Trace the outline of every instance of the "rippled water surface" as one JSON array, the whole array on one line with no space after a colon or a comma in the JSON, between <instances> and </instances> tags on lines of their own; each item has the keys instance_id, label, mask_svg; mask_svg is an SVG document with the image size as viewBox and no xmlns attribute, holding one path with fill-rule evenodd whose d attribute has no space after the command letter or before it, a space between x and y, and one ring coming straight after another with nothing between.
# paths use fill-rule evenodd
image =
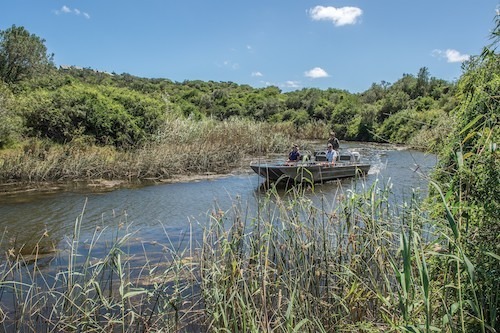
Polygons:
<instances>
[{"instance_id":1,"label":"rippled water surface","mask_svg":"<svg viewBox=\"0 0 500 333\"><path fill-rule=\"evenodd\" d=\"M191 231L195 238L200 236L200 225L207 221L211 212L218 209L227 210L237 203L251 215L256 211L258 197L264 195L260 186L264 180L245 167L225 177L182 183L162 184L136 188L125 188L103 193L82 192L32 193L0 198L0 227L3 232L0 247L4 251L10 248L22 249L25 243L25 252L33 251L33 244L40 242L42 246L40 251L54 247L63 248L74 231L75 222L83 212L80 234L85 239L90 239L95 231L102 232L110 237L119 230L127 227L131 230L138 230L137 239L143 242L175 242ZM308 192L314 200L324 199L328 202L333 201L336 194L353 187L371 186L376 180L380 184L392 183L396 199L403 200L410 197L413 188L420 188L426 190L428 182L425 177L436 163L436 156L392 146L357 143L343 144L345 149L360 151L363 161L368 161L373 165L365 180L357 180L354 185L352 178L315 185L314 193Z\"/></svg>"}]
</instances>

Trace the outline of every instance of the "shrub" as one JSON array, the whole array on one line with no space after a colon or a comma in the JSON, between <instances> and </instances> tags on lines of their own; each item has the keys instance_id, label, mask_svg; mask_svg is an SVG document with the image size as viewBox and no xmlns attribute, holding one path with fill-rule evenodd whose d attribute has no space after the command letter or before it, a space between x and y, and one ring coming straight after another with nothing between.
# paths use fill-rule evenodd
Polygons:
<instances>
[{"instance_id":1,"label":"shrub","mask_svg":"<svg viewBox=\"0 0 500 333\"><path fill-rule=\"evenodd\" d=\"M18 136L21 130L21 119L12 108L14 103L12 103L13 97L9 89L0 81L0 120L1 118L0 127L0 149L15 141L16 136Z\"/></svg>"}]
</instances>

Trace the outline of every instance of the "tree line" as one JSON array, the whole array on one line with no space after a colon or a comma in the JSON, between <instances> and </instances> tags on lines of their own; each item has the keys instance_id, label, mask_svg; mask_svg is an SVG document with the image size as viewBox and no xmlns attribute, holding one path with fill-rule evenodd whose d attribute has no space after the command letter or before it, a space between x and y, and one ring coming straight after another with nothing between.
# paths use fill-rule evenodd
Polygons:
<instances>
[{"instance_id":1,"label":"tree line","mask_svg":"<svg viewBox=\"0 0 500 333\"><path fill-rule=\"evenodd\" d=\"M426 67L421 68L416 75L405 74L393 84L387 82L375 83L365 92L355 93L333 88L326 89L306 88L290 92L283 92L276 86L259 88L228 82L201 81L197 80L177 82L166 79L136 77L126 73L121 74L100 72L90 68L56 67L44 44L45 40L28 32L25 28L14 26L0 32L0 112L4 120L0 126L0 148L30 137L45 138L62 144L83 136L100 145L113 145L119 147L132 147L150 140L161 124L172 117L200 120L208 118L222 120L233 118L249 118L257 121L290 123L299 128L307 124L316 123L325 125L337 132L337 136L346 140L404 143L424 148L433 146L440 138L439 131L431 131L437 126L444 126L449 113L458 103L455 95L456 83L432 77Z\"/></svg>"}]
</instances>

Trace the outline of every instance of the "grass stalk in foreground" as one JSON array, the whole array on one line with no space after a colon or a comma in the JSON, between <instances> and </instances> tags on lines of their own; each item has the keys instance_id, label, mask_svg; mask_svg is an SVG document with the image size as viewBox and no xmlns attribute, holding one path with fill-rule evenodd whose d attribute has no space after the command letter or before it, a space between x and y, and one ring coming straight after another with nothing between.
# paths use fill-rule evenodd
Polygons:
<instances>
[{"instance_id":1,"label":"grass stalk in foreground","mask_svg":"<svg viewBox=\"0 0 500 333\"><path fill-rule=\"evenodd\" d=\"M55 272L39 266L37 260L25 261L21 253L16 257L8 256L1 266L0 303L3 316L1 322L3 331L8 332L76 331L93 332L135 332L182 331L184 325L196 325L197 302L192 298L193 275L194 263L186 254L185 250L175 249L174 245L144 244L149 249L143 253L126 253L127 245L133 242L133 232L117 228L117 235L109 245L109 236L105 229L96 229L91 239L87 242L82 242L80 228L84 212L75 221L74 235L68 239L68 248L63 251L69 255L67 260L62 256L53 259L54 263L59 260L66 263Z\"/></svg>"},{"instance_id":2,"label":"grass stalk in foreground","mask_svg":"<svg viewBox=\"0 0 500 333\"><path fill-rule=\"evenodd\" d=\"M134 232L118 227L113 241L109 243L104 230L96 230L90 241L82 243L79 226L84 213L76 220L74 235L68 242L66 267L53 276L37 264L39 260L26 261L22 255L7 255L0 271L0 298L2 323L4 331L171 332L207 331L212 332L434 332L465 332L474 329L485 332L495 332L495 326L485 322L480 315L489 305L479 301L475 269L454 230L455 221L448 219L448 225L432 224L420 208L417 194L407 203L396 206L391 198L390 185L379 189L377 181L372 187L357 191L349 190L339 193L334 201L313 201L305 195L309 188L296 188L281 196L273 188L262 198L256 215L249 214L237 201L229 211L214 210L205 227L200 248L195 248L191 238L181 246L170 241L166 245L142 243L143 253L130 252ZM498 291L490 290L487 299L498 300Z\"/></svg>"}]
</instances>

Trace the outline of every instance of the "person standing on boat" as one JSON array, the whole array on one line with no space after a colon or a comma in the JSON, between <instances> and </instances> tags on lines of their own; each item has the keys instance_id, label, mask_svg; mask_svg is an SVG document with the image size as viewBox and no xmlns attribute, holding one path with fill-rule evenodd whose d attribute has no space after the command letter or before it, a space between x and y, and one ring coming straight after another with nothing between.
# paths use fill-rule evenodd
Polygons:
<instances>
[{"instance_id":1,"label":"person standing on boat","mask_svg":"<svg viewBox=\"0 0 500 333\"><path fill-rule=\"evenodd\" d=\"M292 149L289 154L287 163L288 162L297 162L300 160L301 156L298 145L296 144L295 143L292 147Z\"/></svg>"},{"instance_id":2,"label":"person standing on boat","mask_svg":"<svg viewBox=\"0 0 500 333\"><path fill-rule=\"evenodd\" d=\"M326 155L327 162L333 164L336 160L337 154L336 150L333 149L333 145L330 143L328 143Z\"/></svg>"},{"instance_id":3,"label":"person standing on boat","mask_svg":"<svg viewBox=\"0 0 500 333\"><path fill-rule=\"evenodd\" d=\"M334 150L337 151L339 150L339 146L340 146L338 138L336 138L336 133L332 131L330 134L330 138L328 140L328 144L331 144Z\"/></svg>"}]
</instances>

